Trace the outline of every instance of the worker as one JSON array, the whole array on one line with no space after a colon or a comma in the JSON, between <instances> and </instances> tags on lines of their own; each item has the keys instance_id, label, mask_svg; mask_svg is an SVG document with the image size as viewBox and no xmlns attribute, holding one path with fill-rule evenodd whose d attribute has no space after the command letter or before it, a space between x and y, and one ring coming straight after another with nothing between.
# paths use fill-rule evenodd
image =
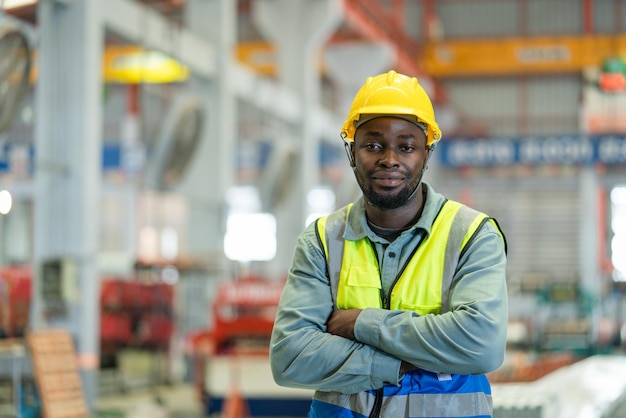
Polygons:
<instances>
[{"instance_id":1,"label":"worker","mask_svg":"<svg viewBox=\"0 0 626 418\"><path fill-rule=\"evenodd\" d=\"M362 194L355 202L309 225L298 238L287 280L278 308L270 344L271 367L274 379L280 385L315 390L308 417L488 417L492 415L491 389L485 374L500 366L504 356L508 309L505 278L506 246L504 236L495 220L482 213L444 197L422 180L429 158L441 136L431 101L416 78L391 71L368 79L356 95L342 130L349 161Z\"/></svg>"}]
</instances>

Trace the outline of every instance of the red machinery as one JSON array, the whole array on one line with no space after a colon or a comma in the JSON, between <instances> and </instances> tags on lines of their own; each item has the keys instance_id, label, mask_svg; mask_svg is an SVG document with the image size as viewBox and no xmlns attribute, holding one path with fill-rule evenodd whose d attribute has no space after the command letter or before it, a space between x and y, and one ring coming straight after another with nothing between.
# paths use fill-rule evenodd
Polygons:
<instances>
[{"instance_id":1,"label":"red machinery","mask_svg":"<svg viewBox=\"0 0 626 418\"><path fill-rule=\"evenodd\" d=\"M0 270L0 338L8 338L23 337L28 325L29 310L31 298L31 270L27 267L17 266L15 267L5 267Z\"/></svg>"},{"instance_id":2,"label":"red machinery","mask_svg":"<svg viewBox=\"0 0 626 418\"><path fill-rule=\"evenodd\" d=\"M104 351L113 351L121 346L129 346L149 348L167 348L173 331L173 286L163 283L148 283L110 278L102 281L100 302L101 308L101 342Z\"/></svg>"},{"instance_id":3,"label":"red machinery","mask_svg":"<svg viewBox=\"0 0 626 418\"><path fill-rule=\"evenodd\" d=\"M280 281L270 281L255 277L247 277L236 281L223 283L219 287L212 308L214 319L214 326L211 334L216 352L260 350L266 353L278 304L284 284Z\"/></svg>"},{"instance_id":4,"label":"red machinery","mask_svg":"<svg viewBox=\"0 0 626 418\"><path fill-rule=\"evenodd\" d=\"M212 329L199 331L188 336L188 345L187 349L192 358L192 376L197 392L198 397L202 403L208 403L206 398L207 394L205 383L207 364L208 358L217 355L236 355L240 354L257 355L267 355L276 311L284 285L284 281L271 281L256 277L247 277L235 281L225 282L219 286L211 309L213 314L214 322Z\"/></svg>"},{"instance_id":5,"label":"red machinery","mask_svg":"<svg viewBox=\"0 0 626 418\"><path fill-rule=\"evenodd\" d=\"M174 327L173 314L174 290L173 286L165 283L147 283L126 279L108 278L102 281L100 298L101 310L100 326L101 330L101 344L104 352L115 352L120 348L128 346L165 349L169 346ZM0 338L24 337L28 324L32 287L32 270L25 266L0 267Z\"/></svg>"}]
</instances>

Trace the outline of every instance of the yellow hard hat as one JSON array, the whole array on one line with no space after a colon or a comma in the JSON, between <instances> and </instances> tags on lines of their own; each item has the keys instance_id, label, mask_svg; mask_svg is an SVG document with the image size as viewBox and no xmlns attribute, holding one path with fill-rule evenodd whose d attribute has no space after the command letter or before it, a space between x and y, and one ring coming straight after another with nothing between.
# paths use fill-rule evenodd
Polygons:
<instances>
[{"instance_id":1,"label":"yellow hard hat","mask_svg":"<svg viewBox=\"0 0 626 418\"><path fill-rule=\"evenodd\" d=\"M430 99L416 78L392 71L369 78L357 93L353 101L348 117L343 126L341 135L347 142L353 142L357 124L361 120L370 119L374 116L396 116L411 120L421 125L426 125L427 145L429 146L441 139L441 130L436 122L433 107Z\"/></svg>"}]
</instances>

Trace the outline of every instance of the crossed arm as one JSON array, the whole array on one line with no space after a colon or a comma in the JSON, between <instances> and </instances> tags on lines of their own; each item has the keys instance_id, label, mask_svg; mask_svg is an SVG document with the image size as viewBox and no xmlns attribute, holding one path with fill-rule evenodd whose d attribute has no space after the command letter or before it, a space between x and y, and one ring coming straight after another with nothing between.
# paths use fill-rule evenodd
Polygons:
<instances>
[{"instance_id":1,"label":"crossed arm","mask_svg":"<svg viewBox=\"0 0 626 418\"><path fill-rule=\"evenodd\" d=\"M333 335L339 336L351 340L355 340L354 331L354 327L357 319L362 310L360 309L337 309L332 312L327 322L327 332ZM402 359L399 373L403 374L418 368Z\"/></svg>"}]
</instances>

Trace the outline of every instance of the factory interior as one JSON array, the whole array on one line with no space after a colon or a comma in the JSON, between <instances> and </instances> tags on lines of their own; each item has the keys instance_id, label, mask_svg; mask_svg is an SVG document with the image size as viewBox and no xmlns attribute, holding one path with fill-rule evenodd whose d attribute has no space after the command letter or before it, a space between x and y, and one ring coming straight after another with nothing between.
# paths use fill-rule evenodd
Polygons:
<instances>
[{"instance_id":1,"label":"factory interior","mask_svg":"<svg viewBox=\"0 0 626 418\"><path fill-rule=\"evenodd\" d=\"M490 374L494 418L626 418L626 0L0 0L0 418L89 418L306 417L313 391L277 386L269 369L269 340L297 238L309 223L361 197L340 133L354 95L367 77L393 70L418 78L430 97L442 135L423 179L445 196L495 217L507 239L508 328L504 363Z\"/></svg>"}]
</instances>

